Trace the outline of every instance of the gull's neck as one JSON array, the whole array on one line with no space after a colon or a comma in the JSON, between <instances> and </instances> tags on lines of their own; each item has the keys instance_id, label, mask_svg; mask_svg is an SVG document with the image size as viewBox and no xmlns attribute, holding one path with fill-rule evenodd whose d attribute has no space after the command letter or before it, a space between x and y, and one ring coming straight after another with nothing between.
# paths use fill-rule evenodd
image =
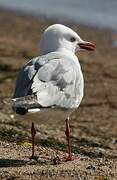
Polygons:
<instances>
[{"instance_id":1,"label":"gull's neck","mask_svg":"<svg viewBox=\"0 0 117 180\"><path fill-rule=\"evenodd\" d=\"M74 52L71 51L65 48L59 48L54 52L60 53L64 55L69 57L70 58L75 59L73 60L78 60L78 59Z\"/></svg>"}]
</instances>

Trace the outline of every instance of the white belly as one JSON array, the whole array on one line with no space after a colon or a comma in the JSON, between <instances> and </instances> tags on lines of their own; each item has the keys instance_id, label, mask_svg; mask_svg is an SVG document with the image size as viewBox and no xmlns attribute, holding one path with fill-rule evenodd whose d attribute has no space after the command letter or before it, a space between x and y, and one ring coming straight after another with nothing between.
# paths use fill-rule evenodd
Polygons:
<instances>
[{"instance_id":1,"label":"white belly","mask_svg":"<svg viewBox=\"0 0 117 180\"><path fill-rule=\"evenodd\" d=\"M62 109L46 108L44 109L43 109L39 111L39 109L29 110L29 112L25 115L17 115L16 113L15 118L19 121L25 121L23 122L29 123L33 122L40 125L43 124L53 124L54 122L58 124L59 124L59 121L61 124L61 121L65 121L67 117L69 117L71 115L74 110L75 109L68 109L70 110Z\"/></svg>"}]
</instances>

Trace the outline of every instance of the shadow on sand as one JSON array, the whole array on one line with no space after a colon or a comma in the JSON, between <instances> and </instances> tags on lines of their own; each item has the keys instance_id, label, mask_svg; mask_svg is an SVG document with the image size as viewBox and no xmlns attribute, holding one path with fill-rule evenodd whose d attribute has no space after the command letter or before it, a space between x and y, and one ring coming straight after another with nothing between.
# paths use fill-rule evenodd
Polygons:
<instances>
[{"instance_id":1,"label":"shadow on sand","mask_svg":"<svg viewBox=\"0 0 117 180\"><path fill-rule=\"evenodd\" d=\"M15 159L0 159L0 167L20 167L26 164L27 162L27 161Z\"/></svg>"}]
</instances>

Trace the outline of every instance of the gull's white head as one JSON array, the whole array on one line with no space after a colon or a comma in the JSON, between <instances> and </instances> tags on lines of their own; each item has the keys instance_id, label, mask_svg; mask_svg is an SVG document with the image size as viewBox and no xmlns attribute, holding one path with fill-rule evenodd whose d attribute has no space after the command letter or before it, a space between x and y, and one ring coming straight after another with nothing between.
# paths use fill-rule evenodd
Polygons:
<instances>
[{"instance_id":1,"label":"gull's white head","mask_svg":"<svg viewBox=\"0 0 117 180\"><path fill-rule=\"evenodd\" d=\"M60 24L55 24L50 26L44 31L44 32L41 38L40 43L40 50L42 54L46 54L52 52L64 50L66 50L70 51L74 53L77 51L82 49L93 50L95 49L95 45L93 43L87 42L81 39L79 35L71 29L70 28Z\"/></svg>"}]
</instances>

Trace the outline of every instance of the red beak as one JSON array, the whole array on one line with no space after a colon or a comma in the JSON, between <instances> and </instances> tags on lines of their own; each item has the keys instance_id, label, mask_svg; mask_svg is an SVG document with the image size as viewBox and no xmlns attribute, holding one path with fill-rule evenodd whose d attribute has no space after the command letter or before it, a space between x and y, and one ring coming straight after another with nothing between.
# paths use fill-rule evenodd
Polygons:
<instances>
[{"instance_id":1,"label":"red beak","mask_svg":"<svg viewBox=\"0 0 117 180\"><path fill-rule=\"evenodd\" d=\"M96 47L95 44L94 44L90 42L82 42L84 43L79 43L79 45L81 49L85 49L90 51L94 51Z\"/></svg>"}]
</instances>

